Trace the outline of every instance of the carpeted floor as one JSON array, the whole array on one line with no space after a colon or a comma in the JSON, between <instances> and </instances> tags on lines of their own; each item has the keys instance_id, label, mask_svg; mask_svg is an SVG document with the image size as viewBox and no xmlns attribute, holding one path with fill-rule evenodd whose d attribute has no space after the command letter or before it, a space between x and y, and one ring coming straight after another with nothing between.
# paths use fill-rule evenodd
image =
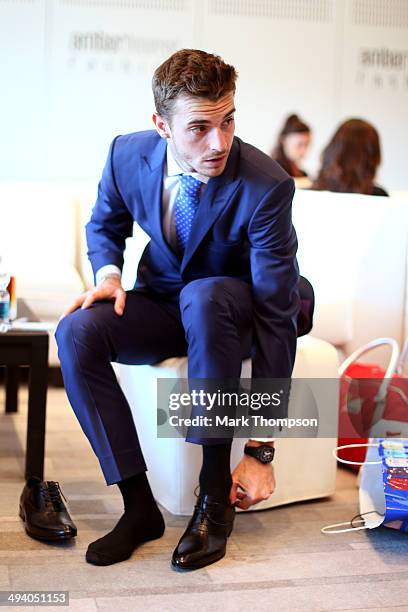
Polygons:
<instances>
[{"instance_id":1,"label":"carpeted floor","mask_svg":"<svg viewBox=\"0 0 408 612\"><path fill-rule=\"evenodd\" d=\"M170 555L186 525L186 518L165 513L167 528L163 539L141 546L129 561L113 566L98 568L85 563L84 554L88 543L111 529L121 512L121 504L115 487L106 487L96 460L69 407L63 390L51 389L48 396L46 478L60 482L79 532L75 543L68 545L50 545L30 539L25 533L17 512L19 495L22 488L26 418L26 390L21 391L21 408L17 415L5 415L3 395L0 401L0 590L69 590L71 611L188 611L192 610L265 611L382 610L408 610L408 536L386 528L329 536L320 533L320 526L349 519L358 512L358 492L355 475L345 470L338 469L337 493L332 498L290 505L260 512L237 515L226 558L197 572L183 573L173 571L170 566ZM46 610L63 610L68 608L47 607Z\"/></svg>"}]
</instances>

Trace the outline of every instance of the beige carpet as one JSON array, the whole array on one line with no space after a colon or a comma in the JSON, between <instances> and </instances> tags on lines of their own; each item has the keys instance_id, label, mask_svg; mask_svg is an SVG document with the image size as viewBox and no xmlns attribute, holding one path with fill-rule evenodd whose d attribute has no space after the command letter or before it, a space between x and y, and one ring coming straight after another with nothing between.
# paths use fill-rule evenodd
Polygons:
<instances>
[{"instance_id":1,"label":"beige carpet","mask_svg":"<svg viewBox=\"0 0 408 612\"><path fill-rule=\"evenodd\" d=\"M126 562L103 569L85 563L84 554L88 543L111 529L121 512L121 504L115 487L106 487L95 458L75 419L62 390L50 389L48 404L46 456L46 478L60 481L80 533L73 545L48 545L28 538L17 515L18 498L23 485L23 471L27 392L23 389L21 395L21 407L18 415L5 415L3 395L0 402L0 590L69 590L71 611L188 611L193 610L258 611L388 610L408 610L408 536L383 528L329 536L320 533L320 526L349 519L358 512L356 480L352 473L339 468L336 495L329 499L295 504L261 512L237 515L226 558L197 572L181 573L171 570L169 559L186 523L186 518L173 516L166 512L167 529L162 539L144 545ZM63 610L67 607L46 607L45 610ZM5 609L31 610L34 608L14 607Z\"/></svg>"}]
</instances>

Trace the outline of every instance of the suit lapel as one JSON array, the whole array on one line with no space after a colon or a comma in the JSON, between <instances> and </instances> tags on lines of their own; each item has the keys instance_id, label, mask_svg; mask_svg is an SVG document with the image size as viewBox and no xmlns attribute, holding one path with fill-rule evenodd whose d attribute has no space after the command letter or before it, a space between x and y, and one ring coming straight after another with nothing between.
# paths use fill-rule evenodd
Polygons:
<instances>
[{"instance_id":1,"label":"suit lapel","mask_svg":"<svg viewBox=\"0 0 408 612\"><path fill-rule=\"evenodd\" d=\"M179 260L166 241L163 233L162 220L162 200L163 174L166 152L166 141L161 137L156 146L150 155L143 155L141 161L141 189L144 206L151 230L151 235L157 243L158 242L173 264L179 265Z\"/></svg>"},{"instance_id":2,"label":"suit lapel","mask_svg":"<svg viewBox=\"0 0 408 612\"><path fill-rule=\"evenodd\" d=\"M235 179L235 172L238 159L239 149L238 139L235 139L228 159L227 165L222 175L210 179L205 189L193 222L190 235L188 239L181 265L181 274L183 272L200 243L223 210L226 206L240 184L241 179Z\"/></svg>"}]
</instances>

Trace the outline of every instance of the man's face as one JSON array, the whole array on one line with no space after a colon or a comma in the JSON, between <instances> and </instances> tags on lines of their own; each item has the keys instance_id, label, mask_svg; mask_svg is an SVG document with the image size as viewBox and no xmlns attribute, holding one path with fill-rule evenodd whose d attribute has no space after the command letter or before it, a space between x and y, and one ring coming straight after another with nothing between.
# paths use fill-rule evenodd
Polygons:
<instances>
[{"instance_id":1,"label":"man's face","mask_svg":"<svg viewBox=\"0 0 408 612\"><path fill-rule=\"evenodd\" d=\"M204 98L193 96L181 95L175 100L170 121L166 121L156 113L152 116L159 134L167 138L176 161L185 172L196 172L208 177L219 176L224 171L232 144L235 129L234 116L234 94L230 92L215 102Z\"/></svg>"}]
</instances>

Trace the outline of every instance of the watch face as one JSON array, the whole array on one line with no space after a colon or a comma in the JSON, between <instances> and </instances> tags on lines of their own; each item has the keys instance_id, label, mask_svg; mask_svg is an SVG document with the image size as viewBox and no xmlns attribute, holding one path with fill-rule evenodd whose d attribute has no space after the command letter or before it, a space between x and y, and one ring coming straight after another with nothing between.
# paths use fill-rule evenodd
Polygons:
<instances>
[{"instance_id":1,"label":"watch face","mask_svg":"<svg viewBox=\"0 0 408 612\"><path fill-rule=\"evenodd\" d=\"M274 451L272 448L264 447L261 450L261 455L260 460L263 462L267 463L272 461L274 455Z\"/></svg>"}]
</instances>

